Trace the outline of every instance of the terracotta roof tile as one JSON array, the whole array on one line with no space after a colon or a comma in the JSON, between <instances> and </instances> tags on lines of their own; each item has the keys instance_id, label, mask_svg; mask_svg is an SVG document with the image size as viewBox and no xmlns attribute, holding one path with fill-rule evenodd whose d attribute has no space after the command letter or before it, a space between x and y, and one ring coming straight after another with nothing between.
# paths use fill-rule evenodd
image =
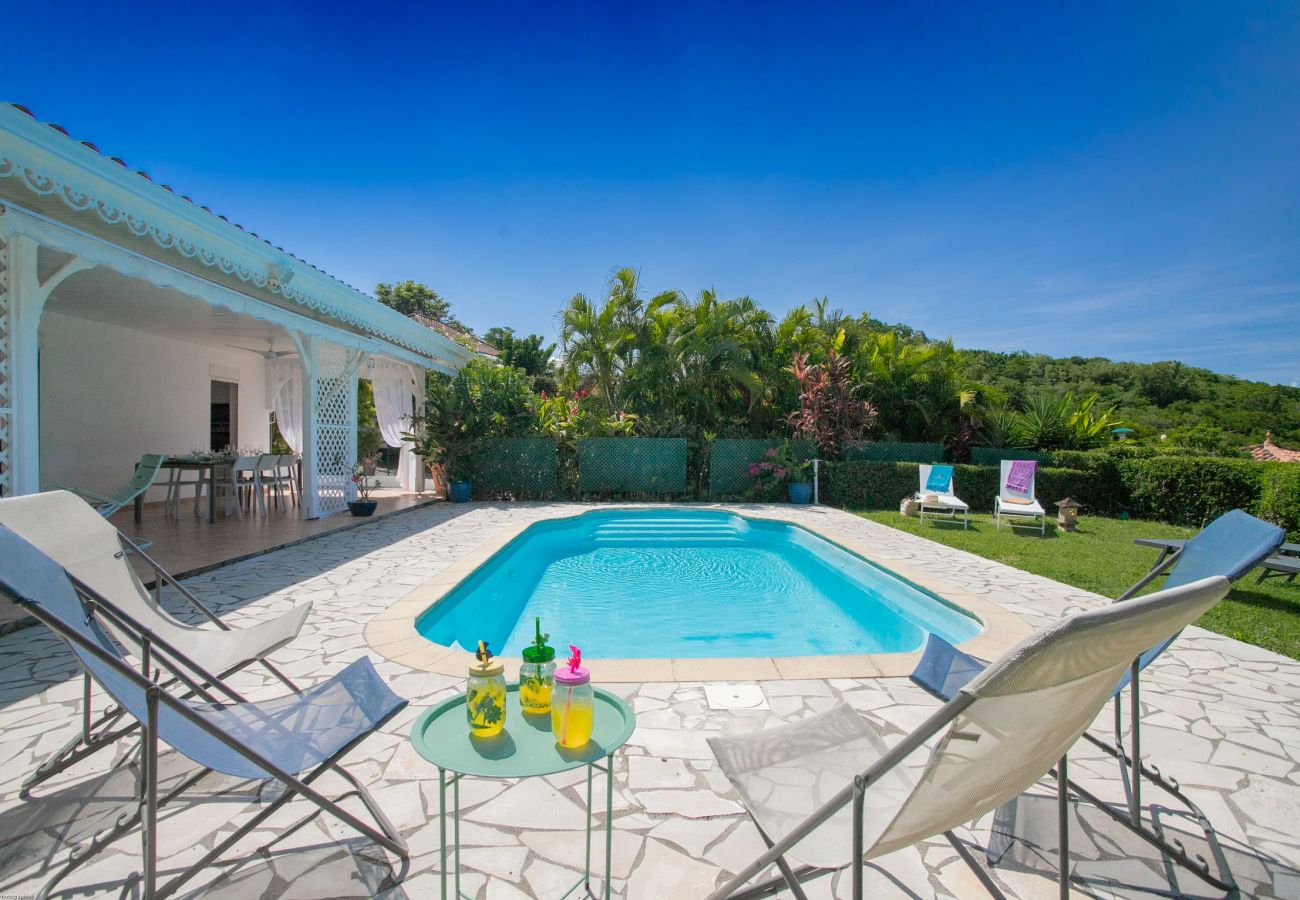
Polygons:
<instances>
[{"instance_id":1,"label":"terracotta roof tile","mask_svg":"<svg viewBox=\"0 0 1300 900\"><path fill-rule=\"evenodd\" d=\"M1300 451L1290 449L1279 446L1273 442L1271 431L1266 433L1264 444L1249 446L1245 448L1253 458L1260 461L1283 462L1300 462Z\"/></svg>"},{"instance_id":2,"label":"terracotta roof tile","mask_svg":"<svg viewBox=\"0 0 1300 900\"><path fill-rule=\"evenodd\" d=\"M500 351L475 336L433 318L414 312L407 317L426 327L435 331L450 339L461 343L463 339L467 339L472 345L471 349L482 355L494 358L500 356Z\"/></svg>"}]
</instances>

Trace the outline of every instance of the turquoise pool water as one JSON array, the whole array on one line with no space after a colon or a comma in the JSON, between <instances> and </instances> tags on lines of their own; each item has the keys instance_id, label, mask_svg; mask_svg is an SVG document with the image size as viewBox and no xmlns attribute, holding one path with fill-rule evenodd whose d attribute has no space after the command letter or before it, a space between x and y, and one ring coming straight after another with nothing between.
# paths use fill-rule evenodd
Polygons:
<instances>
[{"instance_id":1,"label":"turquoise pool water","mask_svg":"<svg viewBox=\"0 0 1300 900\"><path fill-rule=\"evenodd\" d=\"M469 648L486 639L495 653L517 656L533 637L533 616L539 616L561 658L570 643L579 645L587 658L673 658L760 657L902 652L921 648L929 631L957 644L980 632L978 621L899 577L795 525L756 520L716 510L601 510L529 527L416 620L419 632L436 643Z\"/></svg>"}]
</instances>

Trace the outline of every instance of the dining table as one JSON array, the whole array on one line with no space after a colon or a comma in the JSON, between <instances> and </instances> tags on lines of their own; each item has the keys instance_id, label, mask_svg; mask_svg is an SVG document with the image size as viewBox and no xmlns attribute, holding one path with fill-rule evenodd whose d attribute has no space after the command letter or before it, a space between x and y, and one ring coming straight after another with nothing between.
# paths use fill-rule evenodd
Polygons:
<instances>
[{"instance_id":1,"label":"dining table","mask_svg":"<svg viewBox=\"0 0 1300 900\"><path fill-rule=\"evenodd\" d=\"M217 469L233 464L234 457L215 456L167 457L159 468L184 471L198 471L204 475L208 491L208 503L207 516L209 523L215 523L216 509L216 499L215 490ZM138 523L142 522L143 514L144 492L140 492L134 500L134 521Z\"/></svg>"}]
</instances>

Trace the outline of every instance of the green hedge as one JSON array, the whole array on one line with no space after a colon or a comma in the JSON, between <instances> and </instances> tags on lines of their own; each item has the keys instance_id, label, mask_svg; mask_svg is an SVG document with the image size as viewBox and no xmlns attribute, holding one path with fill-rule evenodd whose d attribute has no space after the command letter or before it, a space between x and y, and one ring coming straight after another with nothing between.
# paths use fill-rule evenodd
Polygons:
<instances>
[{"instance_id":1,"label":"green hedge","mask_svg":"<svg viewBox=\"0 0 1300 900\"><path fill-rule=\"evenodd\" d=\"M1052 465L1053 461L1050 453L1010 448L974 447L971 451L970 464L980 466L998 466L1003 460L1033 460L1045 465Z\"/></svg>"},{"instance_id":2,"label":"green hedge","mask_svg":"<svg viewBox=\"0 0 1300 900\"><path fill-rule=\"evenodd\" d=\"M842 450L842 459L852 461L908 462L917 463L938 463L943 461L943 445L939 443L895 442L876 442L854 442L845 444Z\"/></svg>"},{"instance_id":3,"label":"green hedge","mask_svg":"<svg viewBox=\"0 0 1300 900\"><path fill-rule=\"evenodd\" d=\"M1089 468L1040 467L1036 476L1036 496L1051 515L1054 503L1069 496L1085 505L1084 514L1107 515L1126 513L1134 517L1199 527L1228 510L1239 508L1280 525L1294 538L1300 535L1300 465L1214 458L1177 457L1121 458L1087 453ZM868 509L896 509L901 499L918 490L918 464L856 460L822 463L821 499L829 505ZM959 465L954 467L955 491L974 511L988 512L998 491L1000 470L991 466Z\"/></svg>"},{"instance_id":4,"label":"green hedge","mask_svg":"<svg viewBox=\"0 0 1300 900\"><path fill-rule=\"evenodd\" d=\"M1300 541L1300 463L1267 463L1263 465L1262 485L1258 515L1281 526L1286 529L1290 540Z\"/></svg>"},{"instance_id":5,"label":"green hedge","mask_svg":"<svg viewBox=\"0 0 1300 900\"><path fill-rule=\"evenodd\" d=\"M1263 467L1254 461L1171 456L1146 459L1120 460L1117 465L1121 480L1128 489L1130 514L1137 517L1199 527L1221 514L1237 507L1252 512L1258 511L1263 485Z\"/></svg>"},{"instance_id":6,"label":"green hedge","mask_svg":"<svg viewBox=\"0 0 1300 900\"><path fill-rule=\"evenodd\" d=\"M822 501L830 505L867 509L896 509L902 499L915 493L919 485L919 465L914 463L885 463L861 460L823 463L820 491ZM1071 497L1090 507L1090 499L1095 492L1091 472L1042 466L1036 473L1035 486L1037 496L1049 515L1053 514L1055 501ZM955 492L976 512L991 512L999 489L1000 469L987 466L954 465Z\"/></svg>"}]
</instances>

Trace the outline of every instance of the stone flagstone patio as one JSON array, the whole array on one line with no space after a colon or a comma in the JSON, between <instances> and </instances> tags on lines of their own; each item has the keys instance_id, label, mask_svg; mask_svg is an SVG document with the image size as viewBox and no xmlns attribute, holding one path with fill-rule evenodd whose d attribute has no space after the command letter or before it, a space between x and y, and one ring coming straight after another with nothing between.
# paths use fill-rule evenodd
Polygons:
<instances>
[{"instance_id":1,"label":"stone flagstone patio","mask_svg":"<svg viewBox=\"0 0 1300 900\"><path fill-rule=\"evenodd\" d=\"M765 710L712 709L701 682L664 680L609 685L632 702L639 727L616 764L613 881L615 895L635 899L703 896L763 848L708 750L707 736L763 728L822 712L841 698L896 736L912 728L939 704L903 677L760 681ZM1193 627L1151 668L1144 682L1143 752L1178 780L1214 822L1242 896L1300 897L1300 713L1300 663ZM271 658L301 685L314 684L368 651L362 634L367 621L504 529L554 513L546 504L474 504L423 508L194 577L188 585L235 626L271 616L307 599L316 605L301 636ZM413 752L406 737L418 712L462 689L460 680L373 657L379 671L412 705L343 763L364 780L411 845L411 867L400 886L387 886L397 864L371 844L323 817L285 835L286 828L310 810L304 802L290 803L238 846L229 859L185 886L182 895L218 897L436 897L438 880L437 772ZM38 763L79 729L81 679L68 651L43 628L30 628L0 637L0 896L32 896L79 844L130 806L135 773L103 752L42 786L34 798L20 800L17 788ZM486 900L558 896L576 877L582 863L583 773L512 783L467 780L462 786L464 890ZM921 569L1040 625L1104 599L837 511L780 507L782 515L868 547L874 560ZM1073 807L1072 845L1076 894L1101 897L1221 895L1186 872L1168 867L1142 842L1084 805ZM260 783L208 776L190 801L165 810L159 831L164 874L197 857L257 808ZM938 840L875 860L867 870L871 897L979 897L985 892L948 844ZM1055 896L1055 785L1046 781L1018 803L1021 840L989 871L1011 897ZM55 896L136 896L140 840L133 834L105 849L61 886ZM1071 757L1071 776L1093 791L1120 800L1115 767L1082 742ZM231 680L253 698L279 695L283 687L255 668ZM847 875L811 882L812 898L848 896ZM991 815L959 833L982 848L988 842ZM172 752L163 756L163 777L180 778L190 765ZM1181 834L1188 824L1166 811L1160 815L1164 827ZM1099 734L1110 728L1108 710L1096 723ZM1185 843L1198 850L1205 842L1188 833Z\"/></svg>"}]
</instances>

